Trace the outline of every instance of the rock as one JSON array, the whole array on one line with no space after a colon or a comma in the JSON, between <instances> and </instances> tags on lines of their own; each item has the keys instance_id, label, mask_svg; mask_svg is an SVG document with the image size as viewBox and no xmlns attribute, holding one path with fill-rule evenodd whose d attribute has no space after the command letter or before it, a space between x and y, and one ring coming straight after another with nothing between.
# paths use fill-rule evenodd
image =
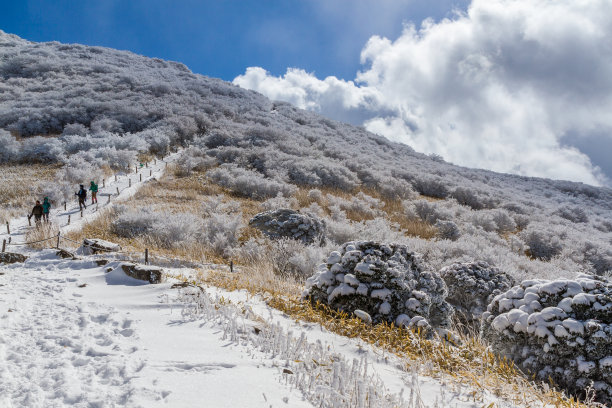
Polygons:
<instances>
[{"instance_id":1,"label":"rock","mask_svg":"<svg viewBox=\"0 0 612 408\"><path fill-rule=\"evenodd\" d=\"M69 259L76 260L77 258L75 255L70 252L63 249L59 249L56 253L57 256L64 259Z\"/></svg>"},{"instance_id":2,"label":"rock","mask_svg":"<svg viewBox=\"0 0 612 408\"><path fill-rule=\"evenodd\" d=\"M82 248L84 253L92 254L103 253L116 252L121 250L120 245L107 241L99 239L84 239Z\"/></svg>"},{"instance_id":3,"label":"rock","mask_svg":"<svg viewBox=\"0 0 612 408\"><path fill-rule=\"evenodd\" d=\"M488 305L494 297L510 289L516 283L512 277L485 262L477 262L457 263L443 268L438 272L447 285L449 293L446 299L455 309L459 318L464 324L479 329L481 315L485 312Z\"/></svg>"},{"instance_id":4,"label":"rock","mask_svg":"<svg viewBox=\"0 0 612 408\"><path fill-rule=\"evenodd\" d=\"M612 405L612 283L602 278L589 275L579 275L575 280L561 279L552 281L536 279L526 281L495 297L482 317L481 335L489 341L494 351L515 361L518 366L546 383L550 379L573 395L584 397L584 391L592 382L596 395L596 402Z\"/></svg>"},{"instance_id":5,"label":"rock","mask_svg":"<svg viewBox=\"0 0 612 408\"><path fill-rule=\"evenodd\" d=\"M109 262L108 260L104 259L98 259L94 261L97 265L98 266L104 266L108 264Z\"/></svg>"},{"instance_id":6,"label":"rock","mask_svg":"<svg viewBox=\"0 0 612 408\"><path fill-rule=\"evenodd\" d=\"M0 254L0 263L12 264L13 263L20 263L24 262L28 258L27 257L21 254L8 252L3 252L1 253Z\"/></svg>"},{"instance_id":7,"label":"rock","mask_svg":"<svg viewBox=\"0 0 612 408\"><path fill-rule=\"evenodd\" d=\"M435 271L429 270L415 253L409 252L405 245L359 241L345 243L339 250L331 252L326 263L319 266L319 271L307 280L303 296L314 302L318 301L333 308L357 315L369 315L373 323L386 322L423 329L449 327L453 310L445 300L447 289L444 282Z\"/></svg>"},{"instance_id":8,"label":"rock","mask_svg":"<svg viewBox=\"0 0 612 408\"><path fill-rule=\"evenodd\" d=\"M317 218L289 209L278 209L257 214L249 221L249 225L258 229L268 236L273 239L288 238L298 240L305 244L319 243L324 239L325 223Z\"/></svg>"},{"instance_id":9,"label":"rock","mask_svg":"<svg viewBox=\"0 0 612 408\"><path fill-rule=\"evenodd\" d=\"M122 263L121 266L126 275L139 280L147 281L154 284L162 283L165 279L163 269L154 266L137 264L133 263Z\"/></svg>"}]
</instances>

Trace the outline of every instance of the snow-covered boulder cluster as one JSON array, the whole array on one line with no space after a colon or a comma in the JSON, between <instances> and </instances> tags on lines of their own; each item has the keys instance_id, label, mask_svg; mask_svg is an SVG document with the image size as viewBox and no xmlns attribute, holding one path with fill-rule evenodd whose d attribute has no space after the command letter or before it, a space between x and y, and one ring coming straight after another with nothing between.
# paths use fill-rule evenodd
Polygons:
<instances>
[{"instance_id":1,"label":"snow-covered boulder cluster","mask_svg":"<svg viewBox=\"0 0 612 408\"><path fill-rule=\"evenodd\" d=\"M597 401L606 404L612 404L612 283L602 278L589 275L580 275L574 280L527 280L504 293L496 296L483 315L482 334L490 342L497 353L510 357L521 367L544 381L552 380L572 393L579 395L592 383L597 395Z\"/></svg>"},{"instance_id":2,"label":"snow-covered boulder cluster","mask_svg":"<svg viewBox=\"0 0 612 408\"><path fill-rule=\"evenodd\" d=\"M478 326L482 315L494 297L510 289L515 283L512 277L483 261L476 262L456 263L443 268L438 272L447 285L449 294L446 300L454 307L460 319L466 324Z\"/></svg>"},{"instance_id":3,"label":"snow-covered boulder cluster","mask_svg":"<svg viewBox=\"0 0 612 408\"><path fill-rule=\"evenodd\" d=\"M289 209L278 209L260 213L256 215L249 221L249 225L258 229L268 236L273 239L288 238L298 240L305 244L311 244L323 240L325 229L325 223L317 218Z\"/></svg>"},{"instance_id":4,"label":"snow-covered boulder cluster","mask_svg":"<svg viewBox=\"0 0 612 408\"><path fill-rule=\"evenodd\" d=\"M445 283L436 272L428 269L415 253L409 251L406 245L386 244L369 241L346 242L338 251L331 252L326 263L319 266L319 271L307 280L304 295L314 301L319 301L333 308L353 313L357 310L365 311L370 315L373 323L385 322L393 322L400 326L416 327L428 331L432 327L449 327L452 309L445 299L447 292Z\"/></svg>"}]
</instances>

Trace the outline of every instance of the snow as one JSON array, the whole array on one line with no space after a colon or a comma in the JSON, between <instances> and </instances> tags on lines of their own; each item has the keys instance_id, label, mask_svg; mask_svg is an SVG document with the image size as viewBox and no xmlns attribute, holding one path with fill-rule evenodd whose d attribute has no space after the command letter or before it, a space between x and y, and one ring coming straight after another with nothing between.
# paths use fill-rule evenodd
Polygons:
<instances>
[{"instance_id":1,"label":"snow","mask_svg":"<svg viewBox=\"0 0 612 408\"><path fill-rule=\"evenodd\" d=\"M298 362L281 358L265 340L254 333L254 327L266 327L289 345L288 337L303 343L302 350L319 350L325 356L335 356L328 384L316 384L322 395L338 395L332 391L334 386L343 388L343 379L366 367L367 375L357 382L370 390L375 390L379 398L374 406L388 406L386 402L397 401L401 392L418 394L423 406L442 406L475 407L482 403L469 403L470 388L463 387L452 393L444 379L434 379L404 370L399 360L357 339L350 339L327 332L315 324L297 322L282 313L269 308L262 299L248 295L245 291L229 292L216 288L205 289L210 302L223 298L238 305L232 315L210 306L202 316L187 311L194 310L171 286L172 282L153 285L124 276L117 260L99 268L90 256L76 261L55 258L53 250L30 251L25 264L0 265L0 406L137 406L150 407L163 406L182 407L204 403L208 407L246 406L251 407L287 406L296 407L312 406L309 393L298 386L296 377L282 372L287 367L297 373ZM242 309L254 311L258 319L238 318ZM417 327L428 322L415 317L411 323ZM500 402L492 396L485 396L486 403Z\"/></svg>"}]
</instances>

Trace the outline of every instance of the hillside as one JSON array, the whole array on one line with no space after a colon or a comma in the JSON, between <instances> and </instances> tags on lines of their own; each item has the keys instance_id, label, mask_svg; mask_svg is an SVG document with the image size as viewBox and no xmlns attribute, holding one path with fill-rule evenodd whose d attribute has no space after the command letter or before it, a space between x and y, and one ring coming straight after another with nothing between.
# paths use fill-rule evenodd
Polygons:
<instances>
[{"instance_id":1,"label":"hillside","mask_svg":"<svg viewBox=\"0 0 612 408\"><path fill-rule=\"evenodd\" d=\"M596 311L610 318L609 278L612 267L612 190L579 183L515 176L456 166L368 132L265 97L223 81L191 73L184 65L105 48L55 43L34 43L0 31L0 164L6 169L0 177L0 221L14 223L15 217L30 210L34 197L50 196L55 210L74 199L75 186L92 180L124 183L139 166L160 159L174 149L177 159L162 176L147 178L132 198L115 198L111 187L104 191L109 205L87 210L93 221L68 230L67 237L78 242L89 236L118 242L127 250L142 252L146 247L155 253L192 262L236 263L239 270L229 276L208 271L188 280L232 290L245 288L294 317L322 324L338 316L327 310L302 311L302 290L326 300L350 298L362 284L351 272L376 253L378 265L394 269L399 262L414 274L409 280L419 284L411 288L414 310L395 316L380 287L366 288L377 311L369 316L375 320L426 331L439 324L443 338L457 329L473 360L456 357L472 388L481 382L478 365L489 356L487 341L504 343L495 337L497 328L507 328L506 305L493 302L485 312L493 292L522 310L523 319L549 305L554 309L561 298L541 296L537 307L526 301L529 290L549 289L543 280L558 280L576 300L598 304ZM440 279L447 267L459 262L504 276L474 316L460 322L447 301L450 292L462 290ZM315 239L275 236L252 220L260 212L291 209ZM351 334L408 360L421 359L419 364L432 365L434 374L453 375L453 368L432 357L448 347L442 342L427 344L430 355L418 355L382 342L363 327ZM47 230L29 228L23 216L17 221L24 239L58 234L68 213L57 210ZM516 396L527 381L495 359L494 382L506 378ZM601 320L603 339L596 347L599 362L587 361L604 370L609 361L599 352L610 345L612 322ZM483 343L476 339L482 313L496 320ZM544 381L561 373L530 367ZM596 382L597 391L612 396L611 382ZM325 326L332 332L346 335L344 316L340 326ZM34 164L42 176L17 170ZM544 351L558 344L552 334ZM584 372L582 359L571 375ZM567 391L584 398L584 393L569 386ZM26 183L31 189L16 188Z\"/></svg>"}]
</instances>

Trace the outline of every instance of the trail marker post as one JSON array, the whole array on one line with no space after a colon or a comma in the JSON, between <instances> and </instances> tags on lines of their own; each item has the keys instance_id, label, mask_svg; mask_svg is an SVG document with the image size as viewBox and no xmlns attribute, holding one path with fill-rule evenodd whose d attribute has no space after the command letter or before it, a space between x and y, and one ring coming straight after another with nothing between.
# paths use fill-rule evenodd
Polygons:
<instances>
[{"instance_id":1,"label":"trail marker post","mask_svg":"<svg viewBox=\"0 0 612 408\"><path fill-rule=\"evenodd\" d=\"M62 231L58 232L57 238L56 249L59 249L60 241L61 232Z\"/></svg>"},{"instance_id":2,"label":"trail marker post","mask_svg":"<svg viewBox=\"0 0 612 408\"><path fill-rule=\"evenodd\" d=\"M103 184L103 188L105 188L105 179L103 179L103 183L101 184Z\"/></svg>"},{"instance_id":3,"label":"trail marker post","mask_svg":"<svg viewBox=\"0 0 612 408\"><path fill-rule=\"evenodd\" d=\"M6 248L6 239L3 240L2 248L2 252L4 253Z\"/></svg>"},{"instance_id":4,"label":"trail marker post","mask_svg":"<svg viewBox=\"0 0 612 408\"><path fill-rule=\"evenodd\" d=\"M64 210L65 212L67 208L67 204L65 201L64 203Z\"/></svg>"},{"instance_id":5,"label":"trail marker post","mask_svg":"<svg viewBox=\"0 0 612 408\"><path fill-rule=\"evenodd\" d=\"M142 173L140 173L140 182L142 182Z\"/></svg>"},{"instance_id":6,"label":"trail marker post","mask_svg":"<svg viewBox=\"0 0 612 408\"><path fill-rule=\"evenodd\" d=\"M130 188L132 183L131 182L131 178L127 179L129 180L129 186Z\"/></svg>"},{"instance_id":7,"label":"trail marker post","mask_svg":"<svg viewBox=\"0 0 612 408\"><path fill-rule=\"evenodd\" d=\"M116 187L116 191L117 195L121 194L119 192L119 187Z\"/></svg>"},{"instance_id":8,"label":"trail marker post","mask_svg":"<svg viewBox=\"0 0 612 408\"><path fill-rule=\"evenodd\" d=\"M149 253L148 249L149 248L145 249L145 265L148 265L148 261Z\"/></svg>"},{"instance_id":9,"label":"trail marker post","mask_svg":"<svg viewBox=\"0 0 612 408\"><path fill-rule=\"evenodd\" d=\"M233 261L232 259L230 262L230 272L233 273L234 266Z\"/></svg>"},{"instance_id":10,"label":"trail marker post","mask_svg":"<svg viewBox=\"0 0 612 408\"><path fill-rule=\"evenodd\" d=\"M110 193L107 197L107 203L110 203L111 199L111 195Z\"/></svg>"},{"instance_id":11,"label":"trail marker post","mask_svg":"<svg viewBox=\"0 0 612 408\"><path fill-rule=\"evenodd\" d=\"M10 235L10 228L8 220L6 223L7 233L8 234Z\"/></svg>"},{"instance_id":12,"label":"trail marker post","mask_svg":"<svg viewBox=\"0 0 612 408\"><path fill-rule=\"evenodd\" d=\"M31 218L32 217L28 216L28 221L30 227L31 225Z\"/></svg>"},{"instance_id":13,"label":"trail marker post","mask_svg":"<svg viewBox=\"0 0 612 408\"><path fill-rule=\"evenodd\" d=\"M68 221L67 225L70 225L71 217L71 215L68 215Z\"/></svg>"},{"instance_id":14,"label":"trail marker post","mask_svg":"<svg viewBox=\"0 0 612 408\"><path fill-rule=\"evenodd\" d=\"M117 182L117 176L115 173L114 178L115 182Z\"/></svg>"},{"instance_id":15,"label":"trail marker post","mask_svg":"<svg viewBox=\"0 0 612 408\"><path fill-rule=\"evenodd\" d=\"M152 176L152 169L150 169L150 176Z\"/></svg>"}]
</instances>

